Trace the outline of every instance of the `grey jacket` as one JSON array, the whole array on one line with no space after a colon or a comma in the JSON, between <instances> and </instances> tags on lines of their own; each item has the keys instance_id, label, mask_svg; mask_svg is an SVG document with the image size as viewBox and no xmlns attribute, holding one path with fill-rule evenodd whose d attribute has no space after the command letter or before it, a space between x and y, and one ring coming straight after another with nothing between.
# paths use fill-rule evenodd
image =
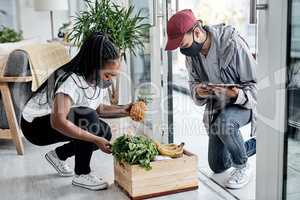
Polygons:
<instances>
[{"instance_id":1,"label":"grey jacket","mask_svg":"<svg viewBox=\"0 0 300 200\"><path fill-rule=\"evenodd\" d=\"M209 26L205 27L208 32L211 33L212 42L210 52L213 58L211 62L207 61L203 62L203 56L199 54L197 57L186 57L186 66L189 73L189 83L192 97L195 103L200 106L206 105L205 112L203 120L206 128L208 129L211 122L212 122L214 114L218 112L228 104L229 102L225 100L202 98L196 95L195 86L199 83L232 83L239 84L241 87L236 102L232 102L239 105L244 108L252 110L251 129L251 135L255 135L257 114L256 110L257 98L257 90L256 85L257 81L255 69L256 67L256 62L252 55L246 42L245 41L232 26L226 26L224 24Z\"/></svg>"}]
</instances>

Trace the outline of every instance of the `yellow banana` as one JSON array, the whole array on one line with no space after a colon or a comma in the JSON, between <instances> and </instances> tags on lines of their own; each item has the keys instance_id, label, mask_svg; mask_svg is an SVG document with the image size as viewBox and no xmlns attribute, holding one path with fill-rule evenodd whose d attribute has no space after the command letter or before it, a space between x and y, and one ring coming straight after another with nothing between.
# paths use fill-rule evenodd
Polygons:
<instances>
[{"instance_id":1,"label":"yellow banana","mask_svg":"<svg viewBox=\"0 0 300 200\"><path fill-rule=\"evenodd\" d=\"M171 144L161 144L158 142L156 142L156 144L157 148L161 155L168 156L172 158L175 158L182 157L183 153L183 151L184 143L179 144L181 145Z\"/></svg>"}]
</instances>

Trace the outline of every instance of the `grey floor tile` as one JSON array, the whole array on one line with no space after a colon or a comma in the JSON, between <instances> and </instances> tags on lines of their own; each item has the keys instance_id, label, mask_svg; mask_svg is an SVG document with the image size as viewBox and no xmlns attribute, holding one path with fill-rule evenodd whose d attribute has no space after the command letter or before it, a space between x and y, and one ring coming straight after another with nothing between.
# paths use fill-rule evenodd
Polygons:
<instances>
[{"instance_id":1,"label":"grey floor tile","mask_svg":"<svg viewBox=\"0 0 300 200\"><path fill-rule=\"evenodd\" d=\"M228 176L229 170L225 173L220 174L216 175L210 170L207 159L208 149L208 137L202 121L204 111L204 107L200 107L196 106L190 97L177 92L174 92L174 108L177 108L174 112L174 135L175 143L185 142L187 149L194 153L198 156L198 161L199 170L205 174L220 185L223 186L225 180ZM251 181L245 188L238 190L227 190L238 198L244 200L255 200L255 187L256 165L256 160L255 156L249 159L249 161L253 169L253 177ZM241 131L245 140L249 139L251 127L252 126L248 125L241 129Z\"/></svg>"},{"instance_id":2,"label":"grey floor tile","mask_svg":"<svg viewBox=\"0 0 300 200\"><path fill-rule=\"evenodd\" d=\"M95 174L104 178L109 181L110 185L108 190L95 192L75 187L71 185L72 178L67 178L59 177L44 159L44 154L48 151L55 148L58 145L54 145L45 147L39 147L32 145L24 140L25 144L25 156L16 156L15 149L13 143L0 140L0 200L51 200L55 199L62 200L89 200L93 199L106 200L128 200L127 196L113 184L113 160L111 156L108 156L98 151L94 153L92 161L92 168ZM202 200L215 200L222 199L220 196L200 182L198 191L187 192L153 199L172 199L177 200L181 199ZM67 160L72 167L73 165L73 159Z\"/></svg>"}]
</instances>

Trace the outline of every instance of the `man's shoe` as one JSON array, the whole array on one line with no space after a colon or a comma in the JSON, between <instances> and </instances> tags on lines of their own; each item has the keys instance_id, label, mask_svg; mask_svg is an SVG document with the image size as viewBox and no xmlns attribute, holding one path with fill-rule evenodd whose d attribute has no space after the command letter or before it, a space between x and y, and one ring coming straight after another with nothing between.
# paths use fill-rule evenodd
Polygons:
<instances>
[{"instance_id":1,"label":"man's shoe","mask_svg":"<svg viewBox=\"0 0 300 200\"><path fill-rule=\"evenodd\" d=\"M250 165L248 164L247 163L245 167L240 169L236 168L231 172L230 176L226 182L224 186L230 189L239 189L247 185L249 182L251 178L252 171Z\"/></svg>"}]
</instances>

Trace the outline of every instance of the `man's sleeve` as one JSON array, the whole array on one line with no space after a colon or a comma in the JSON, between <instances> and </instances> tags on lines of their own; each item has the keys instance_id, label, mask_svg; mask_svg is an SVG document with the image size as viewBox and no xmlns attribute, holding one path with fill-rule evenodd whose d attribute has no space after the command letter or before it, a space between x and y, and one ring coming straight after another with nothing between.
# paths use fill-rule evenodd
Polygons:
<instances>
[{"instance_id":1,"label":"man's sleeve","mask_svg":"<svg viewBox=\"0 0 300 200\"><path fill-rule=\"evenodd\" d=\"M207 99L206 98L202 98L198 96L196 92L196 88L197 84L201 83L199 79L192 68L193 68L191 59L190 58L186 58L186 67L188 72L189 78L189 84L191 95L192 98L196 105L201 106L205 105L207 103Z\"/></svg>"},{"instance_id":2,"label":"man's sleeve","mask_svg":"<svg viewBox=\"0 0 300 200\"><path fill-rule=\"evenodd\" d=\"M232 61L235 62L237 73L239 77L241 88L239 91L238 97L234 103L242 106L248 109L251 109L255 107L257 103L257 89L256 85L257 81L256 74L256 62L249 49L247 45L242 38L238 37L237 42L237 50Z\"/></svg>"}]
</instances>

